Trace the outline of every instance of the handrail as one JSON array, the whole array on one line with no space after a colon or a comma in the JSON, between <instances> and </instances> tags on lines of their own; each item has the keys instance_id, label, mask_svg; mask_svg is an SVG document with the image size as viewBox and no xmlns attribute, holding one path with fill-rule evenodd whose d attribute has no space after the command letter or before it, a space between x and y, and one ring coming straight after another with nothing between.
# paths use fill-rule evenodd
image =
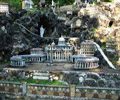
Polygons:
<instances>
[{"instance_id":1,"label":"handrail","mask_svg":"<svg viewBox=\"0 0 120 100\"><path fill-rule=\"evenodd\" d=\"M34 33L29 30L24 26L23 25L16 22L13 23L17 24L22 27L27 31L33 35L37 36L38 37L40 36Z\"/></svg>"}]
</instances>

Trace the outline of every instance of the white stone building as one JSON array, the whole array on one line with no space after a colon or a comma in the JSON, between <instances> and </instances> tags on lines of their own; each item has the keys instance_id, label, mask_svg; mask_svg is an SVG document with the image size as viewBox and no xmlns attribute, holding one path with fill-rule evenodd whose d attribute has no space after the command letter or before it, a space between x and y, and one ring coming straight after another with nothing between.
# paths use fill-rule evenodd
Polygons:
<instances>
[{"instance_id":1,"label":"white stone building","mask_svg":"<svg viewBox=\"0 0 120 100\"><path fill-rule=\"evenodd\" d=\"M60 37L58 43L58 45L55 45L54 41L49 47L48 45L45 49L45 51L47 55L47 61L51 61L49 60L52 59L54 63L55 62L68 62L72 61L73 50L73 46L72 46L68 43L66 43L64 38L62 37Z\"/></svg>"},{"instance_id":2,"label":"white stone building","mask_svg":"<svg viewBox=\"0 0 120 100\"><path fill-rule=\"evenodd\" d=\"M93 42L89 40L86 40L82 42L81 45L80 49L78 49L78 54L80 54L86 56L94 56L95 50L96 50L95 46Z\"/></svg>"},{"instance_id":3,"label":"white stone building","mask_svg":"<svg viewBox=\"0 0 120 100\"><path fill-rule=\"evenodd\" d=\"M32 8L33 4L34 4L32 0L23 0L22 3L22 9L24 9L28 10Z\"/></svg>"},{"instance_id":4,"label":"white stone building","mask_svg":"<svg viewBox=\"0 0 120 100\"><path fill-rule=\"evenodd\" d=\"M9 7L8 3L4 3L0 2L0 13L9 13Z\"/></svg>"},{"instance_id":5,"label":"white stone building","mask_svg":"<svg viewBox=\"0 0 120 100\"><path fill-rule=\"evenodd\" d=\"M99 64L99 58L95 57L94 56L94 55L96 48L93 42L89 40L86 40L82 42L81 45L80 49L76 50L78 51L76 55L75 53L72 57L74 59L72 60L74 64L74 69L88 69L100 67L99 66L98 62Z\"/></svg>"},{"instance_id":6,"label":"white stone building","mask_svg":"<svg viewBox=\"0 0 120 100\"><path fill-rule=\"evenodd\" d=\"M42 48L32 48L30 51L31 54L44 54L44 49Z\"/></svg>"},{"instance_id":7,"label":"white stone building","mask_svg":"<svg viewBox=\"0 0 120 100\"><path fill-rule=\"evenodd\" d=\"M11 60L10 65L11 66L20 67L24 67L25 66L25 62L22 57L23 56L13 56L12 58L11 56L10 62Z\"/></svg>"},{"instance_id":8,"label":"white stone building","mask_svg":"<svg viewBox=\"0 0 120 100\"><path fill-rule=\"evenodd\" d=\"M99 67L99 63L98 65L99 62L99 59L96 57L92 57L88 56L90 57L84 56L79 56L79 59L76 60L74 67L74 69L90 69Z\"/></svg>"},{"instance_id":9,"label":"white stone building","mask_svg":"<svg viewBox=\"0 0 120 100\"><path fill-rule=\"evenodd\" d=\"M46 55L44 54L32 54L30 55L22 55L23 58L26 63L37 63L44 62L46 59Z\"/></svg>"},{"instance_id":10,"label":"white stone building","mask_svg":"<svg viewBox=\"0 0 120 100\"><path fill-rule=\"evenodd\" d=\"M94 43L92 41L88 40L82 42L81 44L81 48L77 50L79 52L75 53L74 51L75 51L73 46L68 43L70 42L66 42L64 38L62 37L60 37L58 41L58 42L57 46L54 42L50 45L47 45L45 48L45 52L43 48L34 48L30 50L31 54L27 55L25 55L15 56L11 57L11 66L24 66L26 62L27 63L37 63L46 62L46 61L51 63L58 62L73 62L74 64L74 69L88 69L95 68L99 67L99 59L96 57L94 57L95 47Z\"/></svg>"}]
</instances>

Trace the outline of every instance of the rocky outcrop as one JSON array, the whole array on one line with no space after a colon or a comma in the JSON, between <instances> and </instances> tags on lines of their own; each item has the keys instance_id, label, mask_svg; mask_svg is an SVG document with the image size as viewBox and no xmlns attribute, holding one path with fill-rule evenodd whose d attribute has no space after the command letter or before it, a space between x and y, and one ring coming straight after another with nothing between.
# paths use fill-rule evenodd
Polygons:
<instances>
[{"instance_id":1,"label":"rocky outcrop","mask_svg":"<svg viewBox=\"0 0 120 100\"><path fill-rule=\"evenodd\" d=\"M1 26L0 33L1 38L0 41L0 60L5 59L9 59L9 56L16 54L20 54L26 51L30 51L28 50L33 47L38 47L42 45L42 43L47 43L47 44L54 40L52 40L53 37L55 41L60 35L75 37L79 37L81 41L85 39L94 39L101 40L103 43L108 35L116 37L118 33L119 35L118 28L120 25L120 15L119 13L120 7L118 3L100 3L96 5L88 5L84 8L80 8L80 12L78 9L70 12L68 11L64 11L60 12L62 10L59 10L59 12L57 16L55 16L51 10L46 11L42 13L38 12L34 12L30 13L25 10L17 11L19 12L14 11L10 12L10 14L6 16L7 15L0 15L0 28ZM45 29L45 33L44 36L47 37L52 37L51 39L43 38L41 39L39 36L40 32L40 27L42 24ZM61 20L60 17L64 19L66 20ZM74 25L72 27L71 23L72 24ZM7 55L7 57L4 56Z\"/></svg>"},{"instance_id":2,"label":"rocky outcrop","mask_svg":"<svg viewBox=\"0 0 120 100\"><path fill-rule=\"evenodd\" d=\"M28 14L28 12L24 10L22 10L17 12L13 11L9 13L11 14L7 15L0 15L0 28L1 26L0 33L0 61L7 60L9 60L10 56L25 53L23 52L28 53L29 49L33 48L34 47L39 47L45 42L47 43L51 40L45 39L40 38L39 33L40 27L42 24L46 31L45 30L45 35L49 35L52 30L52 27L53 29L55 25L54 24L56 21L56 17L55 19L53 14L54 13L49 13L49 10L48 12L43 14L37 12L31 13L33 14ZM53 17L54 19L52 19Z\"/></svg>"}]
</instances>

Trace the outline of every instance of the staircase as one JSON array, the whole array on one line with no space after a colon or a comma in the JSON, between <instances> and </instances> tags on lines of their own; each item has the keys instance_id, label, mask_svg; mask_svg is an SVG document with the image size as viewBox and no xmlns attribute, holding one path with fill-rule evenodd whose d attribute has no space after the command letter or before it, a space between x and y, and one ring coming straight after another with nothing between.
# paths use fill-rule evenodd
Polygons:
<instances>
[{"instance_id":1,"label":"staircase","mask_svg":"<svg viewBox=\"0 0 120 100\"><path fill-rule=\"evenodd\" d=\"M117 69L115 67L107 57L104 53L100 46L96 43L94 41L94 43L98 50L101 54L105 60L108 64L110 68L115 69Z\"/></svg>"}]
</instances>

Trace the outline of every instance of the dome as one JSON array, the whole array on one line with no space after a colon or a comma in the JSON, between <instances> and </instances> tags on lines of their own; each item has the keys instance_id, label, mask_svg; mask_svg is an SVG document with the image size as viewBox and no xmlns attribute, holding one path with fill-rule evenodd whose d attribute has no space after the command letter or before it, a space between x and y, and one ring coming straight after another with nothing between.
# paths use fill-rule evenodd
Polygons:
<instances>
[{"instance_id":1,"label":"dome","mask_svg":"<svg viewBox=\"0 0 120 100\"><path fill-rule=\"evenodd\" d=\"M52 43L52 46L55 46L54 40Z\"/></svg>"},{"instance_id":2,"label":"dome","mask_svg":"<svg viewBox=\"0 0 120 100\"><path fill-rule=\"evenodd\" d=\"M59 40L60 41L64 42L65 41L64 37L60 37Z\"/></svg>"},{"instance_id":3,"label":"dome","mask_svg":"<svg viewBox=\"0 0 120 100\"><path fill-rule=\"evenodd\" d=\"M65 46L65 39L62 37L60 37L58 42L58 46Z\"/></svg>"}]
</instances>

